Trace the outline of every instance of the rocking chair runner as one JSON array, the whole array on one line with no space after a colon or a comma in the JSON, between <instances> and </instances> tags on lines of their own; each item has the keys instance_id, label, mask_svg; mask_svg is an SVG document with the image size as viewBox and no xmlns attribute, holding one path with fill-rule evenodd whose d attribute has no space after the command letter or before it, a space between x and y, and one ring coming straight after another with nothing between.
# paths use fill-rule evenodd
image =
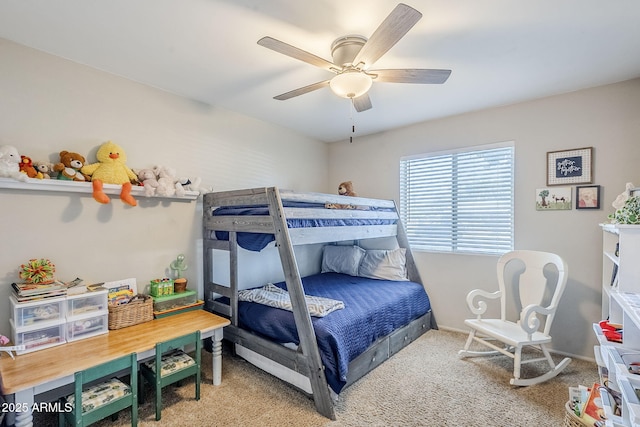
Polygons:
<instances>
[{"instance_id":1,"label":"rocking chair runner","mask_svg":"<svg viewBox=\"0 0 640 427\"><path fill-rule=\"evenodd\" d=\"M501 353L515 360L513 377L510 381L511 385L524 386L536 384L555 377L570 363L571 358L565 358L556 366L546 346L553 339L549 334L559 301L565 288L568 277L567 265L561 257L555 254L536 251L518 250L507 253L500 258L497 265L497 271L499 290L492 293L479 289L473 290L467 295L467 303L472 313L476 314L478 318L465 320L465 324L471 329L464 348L458 352L460 357L486 356ZM518 322L507 321L507 302L509 295L505 280L505 269L509 261L520 259L525 267L519 277L519 294L522 309ZM521 365L546 360L551 369L544 374L533 378L521 379ZM487 302L481 299L500 299L501 319L488 319L481 317L487 311ZM544 357L522 360L522 351L527 345L542 350ZM548 280L544 273L544 268L550 264L555 265L557 272L556 280ZM473 351L469 348L474 341L493 349L482 351ZM546 306L541 305L547 292L552 292L551 302ZM540 330L541 322L538 316L544 316L544 327ZM502 347L493 343L502 343Z\"/></svg>"}]
</instances>

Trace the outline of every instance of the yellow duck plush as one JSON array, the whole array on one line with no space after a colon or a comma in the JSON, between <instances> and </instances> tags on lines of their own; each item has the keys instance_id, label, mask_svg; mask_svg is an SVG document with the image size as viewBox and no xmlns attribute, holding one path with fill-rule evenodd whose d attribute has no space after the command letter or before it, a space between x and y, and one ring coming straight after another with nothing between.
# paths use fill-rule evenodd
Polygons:
<instances>
[{"instance_id":1,"label":"yellow duck plush","mask_svg":"<svg viewBox=\"0 0 640 427\"><path fill-rule=\"evenodd\" d=\"M110 202L110 198L103 192L103 183L122 185L120 198L123 202L133 206L138 205L135 199L131 194L132 182L137 181L137 176L126 164L127 156L123 149L112 141L108 141L101 145L96 154L97 163L86 165L81 168L81 172L91 177L94 199L100 203L106 204Z\"/></svg>"}]
</instances>

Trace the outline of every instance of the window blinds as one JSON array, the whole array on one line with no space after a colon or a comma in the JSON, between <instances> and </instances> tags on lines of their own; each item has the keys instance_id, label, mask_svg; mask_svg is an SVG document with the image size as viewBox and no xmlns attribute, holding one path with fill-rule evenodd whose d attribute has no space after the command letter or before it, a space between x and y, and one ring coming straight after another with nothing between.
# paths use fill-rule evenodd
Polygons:
<instances>
[{"instance_id":1,"label":"window blinds","mask_svg":"<svg viewBox=\"0 0 640 427\"><path fill-rule=\"evenodd\" d=\"M400 213L412 248L419 250L464 253L500 254L513 250L514 162L514 148L511 144L444 153L436 153L402 158L400 162Z\"/></svg>"}]
</instances>

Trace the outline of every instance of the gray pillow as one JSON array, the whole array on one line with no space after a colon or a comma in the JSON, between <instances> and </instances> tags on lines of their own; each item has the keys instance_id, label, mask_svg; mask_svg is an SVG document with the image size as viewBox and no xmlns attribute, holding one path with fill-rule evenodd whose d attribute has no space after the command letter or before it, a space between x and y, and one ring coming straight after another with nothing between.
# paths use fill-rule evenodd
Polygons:
<instances>
[{"instance_id":1,"label":"gray pillow","mask_svg":"<svg viewBox=\"0 0 640 427\"><path fill-rule=\"evenodd\" d=\"M353 276L357 276L358 274L360 263L366 251L358 246L325 245L323 249L323 254L321 271L322 273L331 272L341 273Z\"/></svg>"},{"instance_id":2,"label":"gray pillow","mask_svg":"<svg viewBox=\"0 0 640 427\"><path fill-rule=\"evenodd\" d=\"M408 281L406 266L406 248L399 248L391 250L367 250L360 264L358 275L362 277L398 281Z\"/></svg>"}]
</instances>

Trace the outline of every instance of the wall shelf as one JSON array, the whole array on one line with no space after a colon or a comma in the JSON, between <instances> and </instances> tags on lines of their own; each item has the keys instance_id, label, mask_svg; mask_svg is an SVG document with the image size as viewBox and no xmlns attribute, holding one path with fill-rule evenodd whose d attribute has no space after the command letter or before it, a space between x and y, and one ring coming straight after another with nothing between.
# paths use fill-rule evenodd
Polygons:
<instances>
[{"instance_id":1,"label":"wall shelf","mask_svg":"<svg viewBox=\"0 0 640 427\"><path fill-rule=\"evenodd\" d=\"M90 182L80 182L52 179L42 179L28 178L28 182L24 182L9 178L0 177L0 189L5 189L25 191L39 191L50 192L73 193L82 193L92 195L92 187ZM186 191L184 196L145 196L143 186L133 186L131 193L134 196L139 198L160 199L168 199L186 201L196 200L200 193L193 191ZM122 186L110 184L105 184L103 189L106 194L119 196L121 187Z\"/></svg>"}]
</instances>

